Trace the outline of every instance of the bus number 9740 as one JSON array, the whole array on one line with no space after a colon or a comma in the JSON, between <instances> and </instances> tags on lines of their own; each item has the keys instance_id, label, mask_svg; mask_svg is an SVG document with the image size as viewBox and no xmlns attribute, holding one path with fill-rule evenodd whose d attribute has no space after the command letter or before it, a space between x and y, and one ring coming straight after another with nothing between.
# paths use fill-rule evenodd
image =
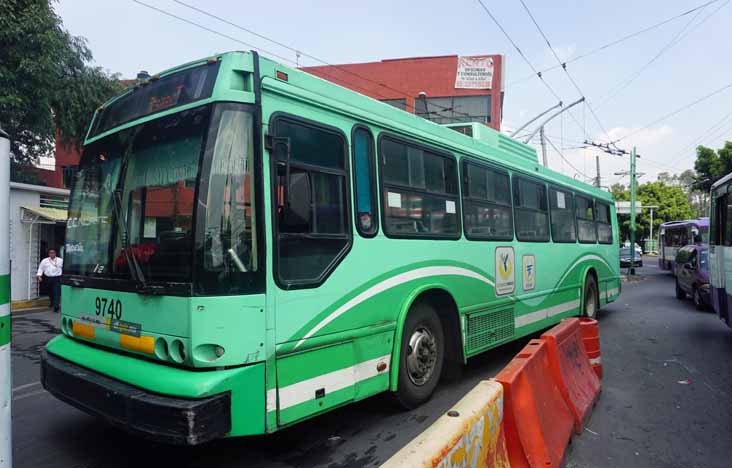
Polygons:
<instances>
[{"instance_id":1,"label":"bus number 9740","mask_svg":"<svg viewBox=\"0 0 732 468\"><path fill-rule=\"evenodd\" d=\"M120 300L109 299L105 298L96 297L95 301L96 311L96 315L104 317L108 316L117 320L120 320L122 315L122 305Z\"/></svg>"}]
</instances>

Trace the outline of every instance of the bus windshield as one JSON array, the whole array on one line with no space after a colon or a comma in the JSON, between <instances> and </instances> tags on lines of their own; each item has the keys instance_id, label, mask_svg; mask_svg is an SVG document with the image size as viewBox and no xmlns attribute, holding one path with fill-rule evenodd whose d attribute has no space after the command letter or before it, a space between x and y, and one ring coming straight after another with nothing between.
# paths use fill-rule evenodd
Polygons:
<instances>
[{"instance_id":1,"label":"bus windshield","mask_svg":"<svg viewBox=\"0 0 732 468\"><path fill-rule=\"evenodd\" d=\"M202 281L212 283L226 282L231 273L247 273L256 268L252 255L252 212L249 176L252 155L251 134L251 114L230 104L216 107L204 106L180 112L115 133L91 144L85 148L71 195L67 236L65 273L87 276L178 283L192 283L195 270L201 273ZM138 263L141 276L137 278L132 263ZM199 183L198 203L194 200Z\"/></svg>"}]
</instances>

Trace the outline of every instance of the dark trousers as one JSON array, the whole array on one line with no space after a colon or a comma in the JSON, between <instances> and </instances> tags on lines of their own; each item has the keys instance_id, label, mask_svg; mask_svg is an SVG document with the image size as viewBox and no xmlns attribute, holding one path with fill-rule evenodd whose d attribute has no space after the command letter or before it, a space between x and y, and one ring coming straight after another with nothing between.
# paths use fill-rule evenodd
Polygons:
<instances>
[{"instance_id":1,"label":"dark trousers","mask_svg":"<svg viewBox=\"0 0 732 468\"><path fill-rule=\"evenodd\" d=\"M50 306L55 309L59 308L61 304L60 302L61 298L61 291L60 276L54 277L50 277L46 276L43 280L47 283L48 293L50 301Z\"/></svg>"}]
</instances>

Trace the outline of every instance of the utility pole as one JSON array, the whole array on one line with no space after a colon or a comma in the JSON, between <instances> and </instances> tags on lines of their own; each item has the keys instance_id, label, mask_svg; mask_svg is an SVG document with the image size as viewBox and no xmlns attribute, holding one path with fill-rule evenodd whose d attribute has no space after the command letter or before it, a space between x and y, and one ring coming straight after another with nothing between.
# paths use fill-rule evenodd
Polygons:
<instances>
[{"instance_id":1,"label":"utility pole","mask_svg":"<svg viewBox=\"0 0 732 468\"><path fill-rule=\"evenodd\" d=\"M547 154L546 147L546 142L544 130L544 126L540 126L540 139L542 152L542 156L543 166L548 168Z\"/></svg>"},{"instance_id":2,"label":"utility pole","mask_svg":"<svg viewBox=\"0 0 732 468\"><path fill-rule=\"evenodd\" d=\"M636 232L635 217L636 193L636 147L634 146L631 152L630 159L630 239L630 260L629 275L634 275L635 273L634 263L635 259L635 236Z\"/></svg>"},{"instance_id":3,"label":"utility pole","mask_svg":"<svg viewBox=\"0 0 732 468\"><path fill-rule=\"evenodd\" d=\"M637 155L635 145L630 154L630 192L631 197L630 216L630 261L629 274L635 274L634 262L635 260L635 219L636 189L636 158L640 158L640 155ZM628 154L628 152L615 146L612 142L605 144L592 142L586 140L584 144L602 149L606 153L620 156ZM599 170L598 175L599 178Z\"/></svg>"},{"instance_id":4,"label":"utility pole","mask_svg":"<svg viewBox=\"0 0 732 468\"><path fill-rule=\"evenodd\" d=\"M12 388L11 357L11 317L10 313L9 222L10 162L10 141L8 136L0 127L0 468L12 468L11 417Z\"/></svg>"},{"instance_id":5,"label":"utility pole","mask_svg":"<svg viewBox=\"0 0 732 468\"><path fill-rule=\"evenodd\" d=\"M600 160L599 155L596 155L596 180L595 185L597 188L601 188L601 184L600 165Z\"/></svg>"},{"instance_id":6,"label":"utility pole","mask_svg":"<svg viewBox=\"0 0 732 468\"><path fill-rule=\"evenodd\" d=\"M653 211L655 207L650 207L650 228L649 226L650 231L649 235L652 248L653 247L655 248L651 249L655 251L657 250L657 246L655 246L653 235Z\"/></svg>"}]
</instances>

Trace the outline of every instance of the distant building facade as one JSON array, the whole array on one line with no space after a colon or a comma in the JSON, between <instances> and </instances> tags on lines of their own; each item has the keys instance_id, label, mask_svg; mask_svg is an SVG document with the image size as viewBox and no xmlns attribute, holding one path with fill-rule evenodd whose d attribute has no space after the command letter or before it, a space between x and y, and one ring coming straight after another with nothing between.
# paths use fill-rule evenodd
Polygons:
<instances>
[{"instance_id":1,"label":"distant building facade","mask_svg":"<svg viewBox=\"0 0 732 468\"><path fill-rule=\"evenodd\" d=\"M484 55L467 57L445 56L392 59L375 62L303 67L302 70L350 89L441 124L465 122L480 122L499 131L501 125L503 101L504 57L500 55Z\"/></svg>"}]
</instances>

